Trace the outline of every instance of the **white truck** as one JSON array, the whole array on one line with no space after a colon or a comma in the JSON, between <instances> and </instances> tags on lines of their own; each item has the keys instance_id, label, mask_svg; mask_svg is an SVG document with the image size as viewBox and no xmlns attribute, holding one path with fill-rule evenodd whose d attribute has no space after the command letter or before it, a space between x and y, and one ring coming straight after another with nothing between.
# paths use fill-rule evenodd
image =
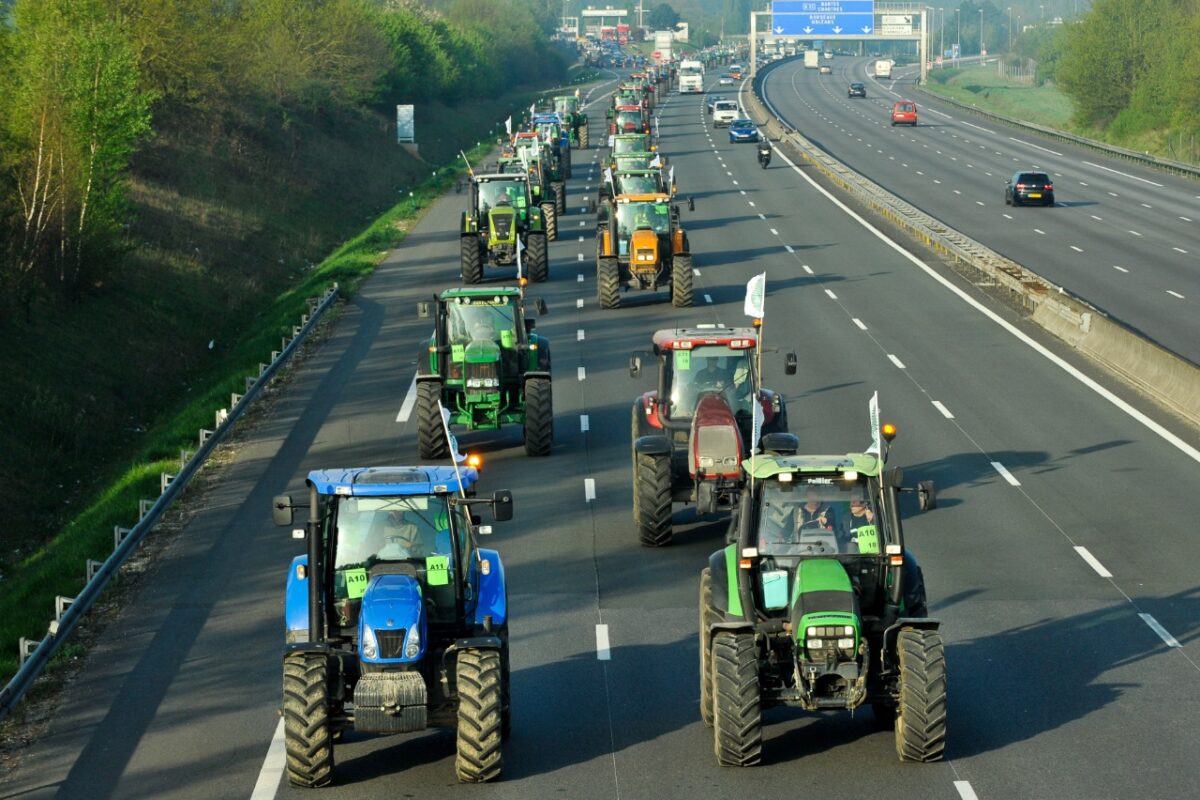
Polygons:
<instances>
[{"instance_id":1,"label":"white truck","mask_svg":"<svg viewBox=\"0 0 1200 800\"><path fill-rule=\"evenodd\" d=\"M672 46L674 38L673 31L654 31L654 51L660 53L658 63L663 64L668 64L672 59Z\"/></svg>"},{"instance_id":2,"label":"white truck","mask_svg":"<svg viewBox=\"0 0 1200 800\"><path fill-rule=\"evenodd\" d=\"M678 72L678 85L680 94L703 93L704 70L703 63L697 60L682 60L679 65Z\"/></svg>"},{"instance_id":3,"label":"white truck","mask_svg":"<svg viewBox=\"0 0 1200 800\"><path fill-rule=\"evenodd\" d=\"M891 78L892 65L892 60L879 60L875 62L874 73L875 77L889 79Z\"/></svg>"},{"instance_id":4,"label":"white truck","mask_svg":"<svg viewBox=\"0 0 1200 800\"><path fill-rule=\"evenodd\" d=\"M804 65L806 69L811 68L815 69L819 67L820 52L816 50L806 50L804 53Z\"/></svg>"}]
</instances>

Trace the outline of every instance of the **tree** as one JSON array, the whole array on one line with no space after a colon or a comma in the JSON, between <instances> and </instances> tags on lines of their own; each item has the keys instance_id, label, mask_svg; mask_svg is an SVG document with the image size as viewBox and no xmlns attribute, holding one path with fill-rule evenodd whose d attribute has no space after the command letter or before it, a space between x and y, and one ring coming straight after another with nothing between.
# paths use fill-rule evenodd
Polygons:
<instances>
[{"instance_id":1,"label":"tree","mask_svg":"<svg viewBox=\"0 0 1200 800\"><path fill-rule=\"evenodd\" d=\"M676 10L670 5L664 2L659 4L652 9L647 18L647 23L649 27L655 30L673 30L680 20L680 16Z\"/></svg>"}]
</instances>

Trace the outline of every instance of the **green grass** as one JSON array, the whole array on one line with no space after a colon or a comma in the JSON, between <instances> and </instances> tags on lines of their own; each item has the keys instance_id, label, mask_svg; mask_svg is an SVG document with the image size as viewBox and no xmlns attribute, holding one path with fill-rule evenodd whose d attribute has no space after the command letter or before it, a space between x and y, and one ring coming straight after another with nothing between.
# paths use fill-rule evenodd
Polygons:
<instances>
[{"instance_id":1,"label":"green grass","mask_svg":"<svg viewBox=\"0 0 1200 800\"><path fill-rule=\"evenodd\" d=\"M1071 130L1071 119L1074 109L1071 99L1055 88L1028 86L998 76L997 65L986 66L955 69L931 70L927 90L988 111L1063 130Z\"/></svg>"}]
</instances>

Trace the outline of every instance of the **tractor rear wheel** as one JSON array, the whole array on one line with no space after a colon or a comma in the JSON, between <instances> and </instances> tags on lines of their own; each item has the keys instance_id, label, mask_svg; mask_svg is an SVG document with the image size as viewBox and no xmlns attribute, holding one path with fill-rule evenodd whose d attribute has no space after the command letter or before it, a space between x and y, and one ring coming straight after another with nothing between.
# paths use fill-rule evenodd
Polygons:
<instances>
[{"instance_id":1,"label":"tractor rear wheel","mask_svg":"<svg viewBox=\"0 0 1200 800\"><path fill-rule=\"evenodd\" d=\"M529 233L526 238L526 248L524 261L528 278L533 282L545 282L548 278L547 236L539 233Z\"/></svg>"},{"instance_id":2,"label":"tractor rear wheel","mask_svg":"<svg viewBox=\"0 0 1200 800\"><path fill-rule=\"evenodd\" d=\"M439 406L442 389L441 381L422 381L417 383L417 397L416 404L419 452L421 460L432 460L448 458L449 453L448 443L443 430L443 422Z\"/></svg>"},{"instance_id":3,"label":"tractor rear wheel","mask_svg":"<svg viewBox=\"0 0 1200 800\"><path fill-rule=\"evenodd\" d=\"M480 240L476 234L468 234L460 237L460 249L461 273L464 284L475 284L481 282L483 271L483 260Z\"/></svg>"},{"instance_id":4,"label":"tractor rear wheel","mask_svg":"<svg viewBox=\"0 0 1200 800\"><path fill-rule=\"evenodd\" d=\"M634 489L639 517L637 521L640 543L648 547L660 547L669 544L673 535L672 520L671 459L669 455L637 454Z\"/></svg>"},{"instance_id":5,"label":"tractor rear wheel","mask_svg":"<svg viewBox=\"0 0 1200 800\"><path fill-rule=\"evenodd\" d=\"M683 308L693 306L693 268L691 255L675 255L672 260L671 300L673 306Z\"/></svg>"},{"instance_id":6,"label":"tractor rear wheel","mask_svg":"<svg viewBox=\"0 0 1200 800\"><path fill-rule=\"evenodd\" d=\"M715 698L714 735L715 752L720 766L752 766L761 762L762 722L757 654L753 634L721 631L713 637L711 656Z\"/></svg>"},{"instance_id":7,"label":"tractor rear wheel","mask_svg":"<svg viewBox=\"0 0 1200 800\"><path fill-rule=\"evenodd\" d=\"M541 203L540 206L543 214L546 236L549 241L553 241L557 240L557 206L555 201L548 200Z\"/></svg>"},{"instance_id":8,"label":"tractor rear wheel","mask_svg":"<svg viewBox=\"0 0 1200 800\"><path fill-rule=\"evenodd\" d=\"M489 649L466 649L458 652L456 685L458 696L456 772L459 782L478 783L493 780L500 775L502 764L502 669L500 651Z\"/></svg>"},{"instance_id":9,"label":"tractor rear wheel","mask_svg":"<svg viewBox=\"0 0 1200 800\"><path fill-rule=\"evenodd\" d=\"M709 637L709 626L716 621L716 611L712 605L712 578L710 568L706 567L701 573L699 605L699 642L700 664L700 716L705 726L712 727L714 723L714 703L711 652Z\"/></svg>"},{"instance_id":10,"label":"tractor rear wheel","mask_svg":"<svg viewBox=\"0 0 1200 800\"><path fill-rule=\"evenodd\" d=\"M599 258L597 264L597 290L598 300L602 308L611 309L619 307L620 303L620 286L619 267L615 258Z\"/></svg>"},{"instance_id":11,"label":"tractor rear wheel","mask_svg":"<svg viewBox=\"0 0 1200 800\"><path fill-rule=\"evenodd\" d=\"M581 149L589 149L589 123L584 123L579 129L578 137Z\"/></svg>"},{"instance_id":12,"label":"tractor rear wheel","mask_svg":"<svg viewBox=\"0 0 1200 800\"><path fill-rule=\"evenodd\" d=\"M897 636L900 670L900 698L895 720L895 744L900 760L923 762L941 760L944 752L947 720L946 709L947 686L944 647L939 631L904 629Z\"/></svg>"},{"instance_id":13,"label":"tractor rear wheel","mask_svg":"<svg viewBox=\"0 0 1200 800\"><path fill-rule=\"evenodd\" d=\"M528 378L525 383L525 414L524 437L526 454L532 456L545 456L550 454L553 442L553 425L552 386L549 378Z\"/></svg>"},{"instance_id":14,"label":"tractor rear wheel","mask_svg":"<svg viewBox=\"0 0 1200 800\"><path fill-rule=\"evenodd\" d=\"M566 200L567 193L565 184L557 181L553 186L554 189L556 212L558 216L565 216L567 211Z\"/></svg>"},{"instance_id":15,"label":"tractor rear wheel","mask_svg":"<svg viewBox=\"0 0 1200 800\"><path fill-rule=\"evenodd\" d=\"M330 784L334 765L334 749L330 720L330 707L328 687L329 677L328 661L324 653L302 652L290 652L283 659L283 708L287 772L290 784L308 788L322 787Z\"/></svg>"}]
</instances>

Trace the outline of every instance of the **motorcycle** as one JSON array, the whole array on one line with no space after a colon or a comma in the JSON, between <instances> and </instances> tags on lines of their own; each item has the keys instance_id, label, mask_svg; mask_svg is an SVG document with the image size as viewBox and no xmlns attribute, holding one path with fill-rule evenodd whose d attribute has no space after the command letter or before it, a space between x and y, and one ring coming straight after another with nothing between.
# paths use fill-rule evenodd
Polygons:
<instances>
[{"instance_id":1,"label":"motorcycle","mask_svg":"<svg viewBox=\"0 0 1200 800\"><path fill-rule=\"evenodd\" d=\"M771 159L771 150L770 145L765 141L761 141L758 146L758 161L763 169L767 168Z\"/></svg>"}]
</instances>

